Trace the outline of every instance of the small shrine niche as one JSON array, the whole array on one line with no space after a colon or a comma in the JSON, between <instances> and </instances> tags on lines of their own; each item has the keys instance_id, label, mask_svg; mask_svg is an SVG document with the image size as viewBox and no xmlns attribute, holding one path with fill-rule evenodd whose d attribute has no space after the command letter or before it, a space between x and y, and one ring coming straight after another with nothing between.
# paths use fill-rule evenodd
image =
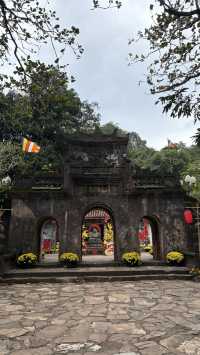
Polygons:
<instances>
[{"instance_id":1,"label":"small shrine niche","mask_svg":"<svg viewBox=\"0 0 200 355\"><path fill-rule=\"evenodd\" d=\"M111 217L108 212L103 209L93 209L85 215L82 227L82 255L97 255L114 256L114 231L113 222Z\"/></svg>"}]
</instances>

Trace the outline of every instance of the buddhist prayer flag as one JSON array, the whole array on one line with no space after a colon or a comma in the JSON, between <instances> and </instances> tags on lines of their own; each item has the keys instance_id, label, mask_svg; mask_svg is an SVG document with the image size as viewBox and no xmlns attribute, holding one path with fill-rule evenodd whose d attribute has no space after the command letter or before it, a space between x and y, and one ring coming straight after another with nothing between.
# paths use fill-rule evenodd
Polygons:
<instances>
[{"instance_id":1,"label":"buddhist prayer flag","mask_svg":"<svg viewBox=\"0 0 200 355\"><path fill-rule=\"evenodd\" d=\"M33 153L39 153L40 149L40 146L39 146L35 143L25 138L23 138L23 150L24 152Z\"/></svg>"}]
</instances>

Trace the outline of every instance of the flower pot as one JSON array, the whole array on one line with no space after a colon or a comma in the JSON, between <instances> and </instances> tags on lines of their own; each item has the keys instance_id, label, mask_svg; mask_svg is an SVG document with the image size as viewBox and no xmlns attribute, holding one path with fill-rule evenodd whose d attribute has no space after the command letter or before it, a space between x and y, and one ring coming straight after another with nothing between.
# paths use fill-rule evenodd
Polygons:
<instances>
[{"instance_id":1,"label":"flower pot","mask_svg":"<svg viewBox=\"0 0 200 355\"><path fill-rule=\"evenodd\" d=\"M68 268L73 268L77 267L77 263L75 262L76 263L71 262L67 262L67 264L66 262L64 266Z\"/></svg>"},{"instance_id":2,"label":"flower pot","mask_svg":"<svg viewBox=\"0 0 200 355\"><path fill-rule=\"evenodd\" d=\"M125 265L129 267L135 267L139 266L139 263L138 262L134 263L124 262Z\"/></svg>"},{"instance_id":3,"label":"flower pot","mask_svg":"<svg viewBox=\"0 0 200 355\"><path fill-rule=\"evenodd\" d=\"M23 264L25 265L21 264L22 265L18 264L17 263L17 267L24 269L28 269L33 268L37 265L35 264Z\"/></svg>"},{"instance_id":4,"label":"flower pot","mask_svg":"<svg viewBox=\"0 0 200 355\"><path fill-rule=\"evenodd\" d=\"M180 266L184 266L184 260L178 263L177 261L168 261L168 264L167 262L168 266L175 266L177 266L175 267Z\"/></svg>"},{"instance_id":5,"label":"flower pot","mask_svg":"<svg viewBox=\"0 0 200 355\"><path fill-rule=\"evenodd\" d=\"M59 260L61 265L68 268L72 268L77 266L79 261L79 258L77 254L72 252L65 252L67 253L62 253L60 256Z\"/></svg>"},{"instance_id":6,"label":"flower pot","mask_svg":"<svg viewBox=\"0 0 200 355\"><path fill-rule=\"evenodd\" d=\"M140 256L138 252L132 251L134 252L127 252L122 255L122 261L126 266L131 267L139 266L141 263L141 261Z\"/></svg>"}]
</instances>

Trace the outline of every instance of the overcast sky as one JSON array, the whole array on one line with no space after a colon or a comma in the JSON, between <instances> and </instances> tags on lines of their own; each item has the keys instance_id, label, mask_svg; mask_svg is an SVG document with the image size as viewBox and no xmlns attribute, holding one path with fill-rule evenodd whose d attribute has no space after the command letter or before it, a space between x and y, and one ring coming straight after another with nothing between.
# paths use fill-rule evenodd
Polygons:
<instances>
[{"instance_id":1,"label":"overcast sky","mask_svg":"<svg viewBox=\"0 0 200 355\"><path fill-rule=\"evenodd\" d=\"M119 10L91 10L92 6L92 0L53 0L50 1L60 17L62 25L67 26L76 25L80 30L80 36L79 40L85 50L80 60L77 60L73 54L69 50L62 61L63 64L69 64L71 73L75 76L76 80L73 86L82 99L86 99L90 102L98 102L100 106L100 110L102 117L102 124L111 121L119 124L122 129L139 133L142 138L147 140L147 144L155 148L159 149L166 145L168 137L174 142L183 141L188 144L192 143L191 137L195 132L197 126L194 126L192 119L172 119L168 116L162 114L162 108L154 104L155 98L148 93L148 88L145 83L139 86L138 82L144 79L146 69L145 65L137 64L129 66L127 58L130 51L136 51L135 47L128 46L128 40L140 30L141 30L150 23L149 0L123 0L123 7ZM145 42L138 45L137 50L147 48ZM45 55L42 50L41 55L47 59L50 54L47 50Z\"/></svg>"}]
</instances>

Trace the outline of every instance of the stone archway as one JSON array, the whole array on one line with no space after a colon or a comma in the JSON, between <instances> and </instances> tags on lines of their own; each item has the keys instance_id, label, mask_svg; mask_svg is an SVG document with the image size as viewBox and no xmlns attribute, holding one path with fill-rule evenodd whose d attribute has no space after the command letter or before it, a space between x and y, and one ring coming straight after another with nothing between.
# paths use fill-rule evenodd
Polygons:
<instances>
[{"instance_id":1,"label":"stone archway","mask_svg":"<svg viewBox=\"0 0 200 355\"><path fill-rule=\"evenodd\" d=\"M55 216L59 223L59 230L62 252L75 252L81 260L81 228L85 214L93 208L104 208L112 216L114 228L114 256L116 261L121 262L121 258L124 252L135 250L139 251L138 232L139 221L142 216L149 219L153 232L154 258L165 260L165 255L174 244L181 250L187 249L187 240L191 235L186 231L182 216L186 196L181 187L179 179L172 176L158 176L147 169L139 169L135 163L129 161L127 153L129 135L120 137L116 134L106 135L96 132L92 134L81 134L67 135L63 147L63 153L64 169L61 175L39 176L35 178L26 177L22 183L21 178L16 180L16 186L11 190L12 210L12 216L9 230L8 247L15 254L19 251L31 250L35 252L39 252L38 241L41 230L41 224L38 232L38 216ZM155 215L158 211L163 224L160 224ZM196 245L192 250L197 250ZM192 205L196 202L191 201Z\"/></svg>"},{"instance_id":2,"label":"stone archway","mask_svg":"<svg viewBox=\"0 0 200 355\"><path fill-rule=\"evenodd\" d=\"M96 204L92 206L88 207L84 213L82 220L81 235L81 239L82 249L81 247L82 260L91 260L95 262L110 262L114 261L115 255L115 222L111 210L103 205Z\"/></svg>"}]
</instances>

